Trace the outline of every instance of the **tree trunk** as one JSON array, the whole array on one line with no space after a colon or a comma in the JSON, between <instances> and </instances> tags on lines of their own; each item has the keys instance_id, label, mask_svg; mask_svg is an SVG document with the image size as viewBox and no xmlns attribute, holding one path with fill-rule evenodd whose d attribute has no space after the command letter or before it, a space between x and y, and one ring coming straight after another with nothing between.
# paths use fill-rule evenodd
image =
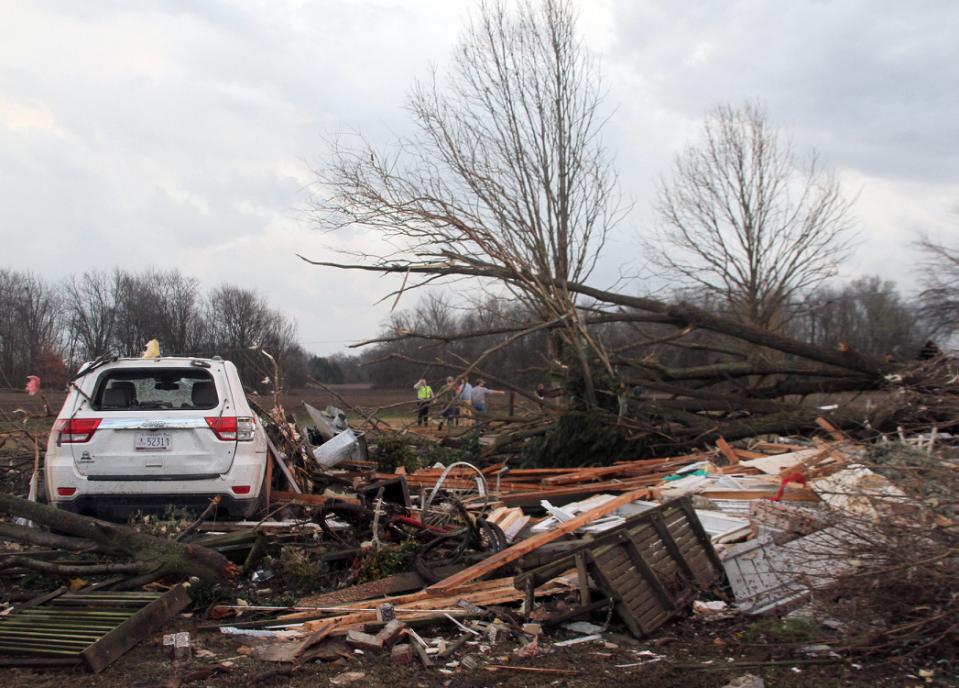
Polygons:
<instances>
[{"instance_id":1,"label":"tree trunk","mask_svg":"<svg viewBox=\"0 0 959 688\"><path fill-rule=\"evenodd\" d=\"M21 517L94 544L99 552L114 556L132 559L137 565L139 571L155 579L170 576L185 578L195 576L205 581L214 582L229 580L235 573L235 566L221 554L213 550L193 544L184 544L137 532L129 527L102 521L8 495L0 494L0 512ZM48 534L39 539L14 530L8 525L3 534L37 544L43 540L46 545L57 547L70 545L73 538Z\"/></svg>"}]
</instances>

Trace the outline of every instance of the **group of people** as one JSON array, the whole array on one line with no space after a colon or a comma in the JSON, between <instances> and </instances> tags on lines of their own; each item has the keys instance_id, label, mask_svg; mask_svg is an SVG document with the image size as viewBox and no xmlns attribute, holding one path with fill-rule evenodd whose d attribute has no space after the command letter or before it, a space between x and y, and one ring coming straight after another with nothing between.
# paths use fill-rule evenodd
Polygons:
<instances>
[{"instance_id":1,"label":"group of people","mask_svg":"<svg viewBox=\"0 0 959 688\"><path fill-rule=\"evenodd\" d=\"M435 395L432 388L424 377L413 386L417 396L417 426L428 426L430 410L434 402L438 400L444 404L441 416L440 429L445 423L448 427L459 425L460 417L473 418L478 425L484 420L487 412L487 396L492 395L501 395L506 393L501 390L494 390L487 387L485 380L479 379L475 385L470 384L468 376L456 378L451 376L446 379L446 384L441 391L439 396Z\"/></svg>"}]
</instances>

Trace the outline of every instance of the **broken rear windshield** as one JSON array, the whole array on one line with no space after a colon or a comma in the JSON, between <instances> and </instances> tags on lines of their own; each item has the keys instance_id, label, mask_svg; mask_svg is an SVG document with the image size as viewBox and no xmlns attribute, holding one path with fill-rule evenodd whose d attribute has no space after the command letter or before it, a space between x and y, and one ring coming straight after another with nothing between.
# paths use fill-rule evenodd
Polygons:
<instances>
[{"instance_id":1,"label":"broken rear windshield","mask_svg":"<svg viewBox=\"0 0 959 688\"><path fill-rule=\"evenodd\" d=\"M211 409L218 406L219 401L214 381L208 372L194 368L153 368L146 369L118 369L106 372L100 378L93 400L93 409L101 411L133 411L175 409Z\"/></svg>"}]
</instances>

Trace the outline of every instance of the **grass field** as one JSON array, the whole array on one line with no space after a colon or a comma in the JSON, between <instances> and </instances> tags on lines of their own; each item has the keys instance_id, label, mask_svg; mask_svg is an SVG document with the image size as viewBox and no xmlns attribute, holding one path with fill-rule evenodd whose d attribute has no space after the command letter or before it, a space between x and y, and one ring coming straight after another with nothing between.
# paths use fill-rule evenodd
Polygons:
<instances>
[{"instance_id":1,"label":"grass field","mask_svg":"<svg viewBox=\"0 0 959 688\"><path fill-rule=\"evenodd\" d=\"M364 385L347 384L343 385L328 385L330 392L314 388L283 392L280 396L280 401L288 413L292 413L298 420L307 418L303 402L308 403L322 410L328 405L334 405L347 412L351 420L358 420L360 415L352 409L360 409L367 413L375 411L381 420L400 425L415 419L417 403L413 389L379 389ZM37 396L28 396L23 390L0 390L0 411L10 414L17 409L22 409L35 416L43 413L44 400ZM55 417L64 402L65 393L61 391L46 391L42 392ZM507 396L490 396L490 410L496 414L505 414L508 410L509 402ZM250 397L265 409L271 407L274 399L269 395L255 395ZM431 410L431 419L437 421L442 408L441 403L437 402ZM40 420L32 420L30 425L36 425Z\"/></svg>"}]
</instances>

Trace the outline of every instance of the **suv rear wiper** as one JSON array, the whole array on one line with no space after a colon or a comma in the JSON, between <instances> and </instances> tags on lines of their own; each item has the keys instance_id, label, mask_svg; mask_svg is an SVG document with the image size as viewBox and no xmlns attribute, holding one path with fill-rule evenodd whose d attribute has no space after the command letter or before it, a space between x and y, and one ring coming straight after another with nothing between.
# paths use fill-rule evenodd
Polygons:
<instances>
[{"instance_id":1,"label":"suv rear wiper","mask_svg":"<svg viewBox=\"0 0 959 688\"><path fill-rule=\"evenodd\" d=\"M82 367L74 377L69 381L72 383L78 379L85 376L106 364L117 360L118 356L114 354L106 354L97 358L86 366Z\"/></svg>"},{"instance_id":2,"label":"suv rear wiper","mask_svg":"<svg viewBox=\"0 0 959 688\"><path fill-rule=\"evenodd\" d=\"M77 390L80 395L83 396L92 407L93 401L91 397L85 392L84 392L76 382L79 379L86 376L95 370L109 363L117 360L119 356L112 354L106 354L99 357L87 365L81 368L75 376L67 384Z\"/></svg>"}]
</instances>

